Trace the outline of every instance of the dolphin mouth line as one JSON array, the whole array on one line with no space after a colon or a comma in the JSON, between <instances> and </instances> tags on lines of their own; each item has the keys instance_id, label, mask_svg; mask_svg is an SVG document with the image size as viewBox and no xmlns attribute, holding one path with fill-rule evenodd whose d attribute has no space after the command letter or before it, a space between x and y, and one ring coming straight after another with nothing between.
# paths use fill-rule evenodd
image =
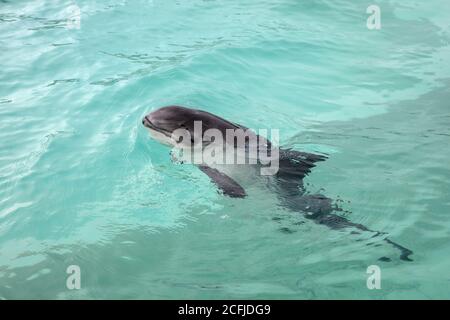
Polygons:
<instances>
[{"instance_id":1,"label":"dolphin mouth line","mask_svg":"<svg viewBox=\"0 0 450 320\"><path fill-rule=\"evenodd\" d=\"M171 137L171 133L168 131L163 129L156 126L149 120L147 116L144 117L143 125L148 128L154 130L167 136L167 137Z\"/></svg>"}]
</instances>

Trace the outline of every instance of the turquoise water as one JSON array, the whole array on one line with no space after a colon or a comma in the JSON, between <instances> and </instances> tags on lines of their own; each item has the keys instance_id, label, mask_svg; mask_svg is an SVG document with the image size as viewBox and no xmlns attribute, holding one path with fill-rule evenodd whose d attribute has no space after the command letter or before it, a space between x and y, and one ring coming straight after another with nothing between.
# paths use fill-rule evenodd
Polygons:
<instances>
[{"instance_id":1,"label":"turquoise water","mask_svg":"<svg viewBox=\"0 0 450 320\"><path fill-rule=\"evenodd\" d=\"M448 298L450 294L450 165L450 6L447 0L413 1L375 1L381 7L381 30L368 30L366 25L368 1L260 1L56 1L1 1L0 9L0 298L65 299L98 298L269 298L282 299L353 298L359 299ZM218 194L206 176L194 167L171 162L168 148L151 139L141 123L142 116L159 106L171 104L198 107L252 128L280 128L280 144L301 150L329 153L329 159L317 166L306 180L308 190L334 198L350 220L390 234L390 238L414 251L413 263L398 260L398 251L378 239L369 239L317 225L283 208L275 195L266 190L250 190L247 199L229 199ZM69 290L66 286L68 265L79 265L81 272L81 290ZM366 268L375 264L381 268L381 290L368 290ZM378 261L379 256L390 256L391 262ZM67 19L79 10L79 18ZM279 231L289 227L291 233ZM380 246L366 244L379 241Z\"/></svg>"}]
</instances>

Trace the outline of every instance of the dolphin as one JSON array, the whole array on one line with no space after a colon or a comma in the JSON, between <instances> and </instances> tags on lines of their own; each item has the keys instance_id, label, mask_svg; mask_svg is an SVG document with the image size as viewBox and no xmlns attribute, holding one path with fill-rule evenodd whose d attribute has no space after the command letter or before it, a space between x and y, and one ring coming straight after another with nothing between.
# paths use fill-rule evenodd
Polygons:
<instances>
[{"instance_id":1,"label":"dolphin","mask_svg":"<svg viewBox=\"0 0 450 320\"><path fill-rule=\"evenodd\" d=\"M332 213L340 209L332 205L332 200L321 194L307 194L303 184L303 179L317 163L328 159L327 155L315 154L299 151L288 148L277 148L270 140L239 124L224 119L209 112L175 105L161 107L143 117L142 124L149 130L152 137L158 141L174 148L173 150L186 150L190 152L188 160L195 164L200 170L208 176L222 194L234 198L244 198L248 196L244 186L261 179L276 192L282 206L291 211L301 213L307 219L334 230L353 229L352 234L358 234L362 232L375 232L373 238L386 233L374 231L361 224L353 223L345 217ZM211 155L211 148L219 134L226 138L229 131L238 132L230 141L226 139L222 146L215 146L213 153L220 151L226 154L233 150L233 163L221 163L207 157L199 157L200 161L192 161L199 153ZM410 256L414 252L386 238L382 239L400 251L400 259L406 261L412 261ZM272 174L262 175L260 170L268 166L268 159L277 164L276 170L272 170ZM391 261L386 257L381 257L380 261ZM202 125L199 131L198 122ZM235 160L240 158L241 162ZM265 157L260 156L265 153Z\"/></svg>"}]
</instances>

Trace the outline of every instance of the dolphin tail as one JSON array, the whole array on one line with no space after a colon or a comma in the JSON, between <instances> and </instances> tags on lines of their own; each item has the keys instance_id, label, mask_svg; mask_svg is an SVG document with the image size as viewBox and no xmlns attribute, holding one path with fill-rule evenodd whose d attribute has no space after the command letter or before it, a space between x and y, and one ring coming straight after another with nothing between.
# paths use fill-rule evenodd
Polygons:
<instances>
[{"instance_id":1,"label":"dolphin tail","mask_svg":"<svg viewBox=\"0 0 450 320\"><path fill-rule=\"evenodd\" d=\"M318 162L327 160L327 156L301 152L290 149L280 149L280 157L279 170L277 174L277 178L279 187L279 196L282 200L283 206L293 211L302 213L306 218L315 222L336 230L341 229L352 228L367 232L375 232L374 237L385 234L385 233L372 230L361 224L354 223L344 217L331 213L334 211L343 211L332 204L332 200L320 194L304 194L303 184L302 180ZM414 252L402 246L386 237L384 241L400 251L400 259L404 261L413 261L409 256ZM385 261L389 261L389 258L383 257L379 259Z\"/></svg>"},{"instance_id":2,"label":"dolphin tail","mask_svg":"<svg viewBox=\"0 0 450 320\"><path fill-rule=\"evenodd\" d=\"M384 232L376 231L372 230L361 224L352 222L346 218L332 213L335 210L340 210L332 205L332 201L331 199L319 194L314 194L312 195L305 195L291 199L286 199L289 210L290 209L297 212L302 212L305 218L313 221L318 224L324 225L333 230L338 230L351 228L366 232L371 232L375 233L371 238L387 234ZM400 260L407 261L413 261L409 256L413 254L413 251L393 241L386 237L382 240L400 251ZM390 259L382 256L381 261L390 261ZM353 233L357 233L355 230Z\"/></svg>"},{"instance_id":3,"label":"dolphin tail","mask_svg":"<svg viewBox=\"0 0 450 320\"><path fill-rule=\"evenodd\" d=\"M361 224L355 223L350 221L344 217L337 215L329 213L323 214L318 214L311 213L313 214L305 215L306 218L314 220L316 223L325 225L332 229L341 229L354 228L366 232L373 232L376 234L372 237L376 237L387 233L383 232L377 231L372 230ZM413 254L413 251L387 238L382 239L387 243L400 251L400 260L405 261L413 261L409 256ZM390 261L390 258L383 257L379 259L382 261ZM318 206L322 209L326 207L325 205L316 204L316 208Z\"/></svg>"},{"instance_id":4,"label":"dolphin tail","mask_svg":"<svg viewBox=\"0 0 450 320\"><path fill-rule=\"evenodd\" d=\"M402 246L392 241L388 238L386 238L383 240L390 244L396 248L400 250L400 259L404 261L413 261L409 256L413 254L413 251Z\"/></svg>"}]
</instances>

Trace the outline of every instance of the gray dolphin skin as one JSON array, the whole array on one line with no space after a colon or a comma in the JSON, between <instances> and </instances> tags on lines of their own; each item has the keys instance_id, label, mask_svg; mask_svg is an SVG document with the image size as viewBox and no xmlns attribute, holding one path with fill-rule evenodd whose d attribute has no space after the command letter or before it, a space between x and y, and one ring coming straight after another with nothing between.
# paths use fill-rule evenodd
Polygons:
<instances>
[{"instance_id":1,"label":"gray dolphin skin","mask_svg":"<svg viewBox=\"0 0 450 320\"><path fill-rule=\"evenodd\" d=\"M253 164L228 165L216 166L204 163L196 164L199 169L208 176L211 180L224 195L235 198L243 198L247 196L246 189L242 186L249 182L254 183L259 179L263 179L265 184L276 193L281 205L290 211L301 213L307 219L335 230L353 229L352 233L369 232L374 232L374 238L385 233L371 230L363 225L351 222L346 218L332 213L340 209L332 205L332 200L320 194L307 194L303 184L303 179L317 163L326 160L327 156L308 153L289 149L278 148L278 171L270 176L263 177L255 170L262 166L259 156ZM181 142L173 135L176 130L183 129L189 132L190 136L195 138L195 122L202 122L202 135L209 129L215 129L225 137L227 130L245 130L249 136L257 139L257 150L273 151L271 142L245 127L205 111L178 106L166 106L151 112L142 119L142 124L147 128L155 139L164 144L175 146ZM408 257L414 252L386 238L382 239L400 251L400 260L413 261ZM249 150L248 139L243 146L239 146L233 139L233 149L240 149L247 157ZM201 140L200 150L205 148L210 141ZM191 137L190 141L183 141L193 147L196 142ZM381 257L381 261L391 261L386 257Z\"/></svg>"}]
</instances>

